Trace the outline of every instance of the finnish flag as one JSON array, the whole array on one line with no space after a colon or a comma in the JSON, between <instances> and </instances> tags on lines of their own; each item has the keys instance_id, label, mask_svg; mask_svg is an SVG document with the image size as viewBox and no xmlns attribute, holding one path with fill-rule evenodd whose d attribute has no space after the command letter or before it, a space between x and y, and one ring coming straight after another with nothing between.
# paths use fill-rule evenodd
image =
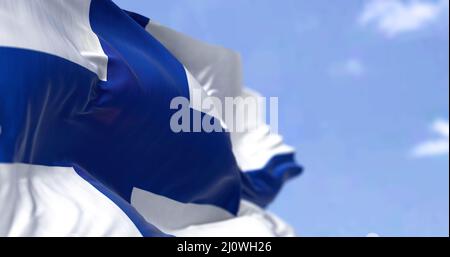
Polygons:
<instances>
[{"instance_id":1,"label":"finnish flag","mask_svg":"<svg viewBox=\"0 0 450 257\"><path fill-rule=\"evenodd\" d=\"M212 96L222 100L228 97L260 97L257 93L243 87L241 62L238 54L225 48L204 43L165 27L140 15L122 10L109 0L32 0L0 0L0 236L293 236L293 230L280 219L263 209L273 200L285 182L303 171L294 159L294 149L284 144L281 136L271 131L268 125L256 117L250 117L244 133L227 130L217 132L175 133L171 127L171 120L176 111L169 107L173 98L184 97L191 100L194 90L200 91L203 97ZM194 103L189 106L189 117L215 116ZM220 121L224 128L230 124Z\"/></svg>"}]
</instances>

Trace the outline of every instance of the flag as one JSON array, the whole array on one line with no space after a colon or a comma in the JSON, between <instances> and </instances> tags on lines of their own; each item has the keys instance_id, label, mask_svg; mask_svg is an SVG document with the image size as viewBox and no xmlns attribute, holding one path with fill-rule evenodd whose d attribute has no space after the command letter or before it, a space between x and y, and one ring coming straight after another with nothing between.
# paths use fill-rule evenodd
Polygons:
<instances>
[{"instance_id":1,"label":"flag","mask_svg":"<svg viewBox=\"0 0 450 257\"><path fill-rule=\"evenodd\" d=\"M248 97L257 99L259 95L243 86L241 63L239 54L225 48L204 43L158 24L141 15L123 10L108 0L49 1L45 0L1 0L0 5L0 165L0 236L293 236L293 230L280 219L264 210L274 199L285 181L301 173L302 169L294 160L294 149L284 144L280 135L272 132L267 124L257 117L248 117L244 133L226 130L228 124L195 102L192 95L198 90L203 97L213 96L221 100L231 97ZM190 119L197 117L219 120L224 130L174 133L170 122L177 110L168 107L177 96L191 100L188 112Z\"/></svg>"}]
</instances>

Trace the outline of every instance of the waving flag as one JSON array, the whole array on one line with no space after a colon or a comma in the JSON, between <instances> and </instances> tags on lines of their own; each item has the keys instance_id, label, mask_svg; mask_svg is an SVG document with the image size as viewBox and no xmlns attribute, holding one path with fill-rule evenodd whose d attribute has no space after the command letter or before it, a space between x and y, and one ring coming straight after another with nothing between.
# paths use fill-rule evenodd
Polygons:
<instances>
[{"instance_id":1,"label":"waving flag","mask_svg":"<svg viewBox=\"0 0 450 257\"><path fill-rule=\"evenodd\" d=\"M174 133L169 123L176 110L169 108L172 100L180 96L192 100L192 90L201 90L205 96L214 96L220 99L243 96L257 98L257 94L243 87L239 54L227 49L206 44L164 27L140 15L122 10L109 0L80 0L74 1L52 0L1 0L0 5L0 208L0 236L287 236L293 234L289 226L276 217L263 210L275 197L286 180L300 173L301 169L294 160L294 152L291 147L284 145L280 136L271 132L268 126L256 117L244 134L225 130L218 132ZM194 103L188 111L193 115L212 116Z\"/></svg>"}]
</instances>

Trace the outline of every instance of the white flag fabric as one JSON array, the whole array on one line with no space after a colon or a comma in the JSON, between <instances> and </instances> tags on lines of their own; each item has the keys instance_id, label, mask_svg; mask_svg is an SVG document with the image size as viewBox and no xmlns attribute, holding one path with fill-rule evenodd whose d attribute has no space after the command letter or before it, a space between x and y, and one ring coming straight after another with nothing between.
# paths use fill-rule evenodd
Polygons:
<instances>
[{"instance_id":1,"label":"white flag fabric","mask_svg":"<svg viewBox=\"0 0 450 257\"><path fill-rule=\"evenodd\" d=\"M141 15L122 10L111 1L91 0L68 1L58 0L1 0L0 5L0 208L0 236L293 236L294 232L288 225L265 209L274 199L287 180L301 173L302 169L294 159L294 149L284 144L280 135L273 133L261 117L247 117L243 132L236 132L215 112L205 110L193 97L198 90L201 98L214 97L222 101L229 97L259 98L258 94L243 86L240 56L234 51L204 43L158 24ZM220 121L223 131L174 132L170 122L176 110L170 108L173 98L184 97L190 101L189 117L208 117ZM260 105L258 113L263 113L264 106Z\"/></svg>"}]
</instances>

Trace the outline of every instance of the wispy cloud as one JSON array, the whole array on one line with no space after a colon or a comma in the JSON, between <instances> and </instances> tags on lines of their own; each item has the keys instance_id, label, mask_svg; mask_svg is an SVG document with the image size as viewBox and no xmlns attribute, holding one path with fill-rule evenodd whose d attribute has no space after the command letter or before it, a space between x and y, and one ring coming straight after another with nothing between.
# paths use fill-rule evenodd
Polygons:
<instances>
[{"instance_id":1,"label":"wispy cloud","mask_svg":"<svg viewBox=\"0 0 450 257\"><path fill-rule=\"evenodd\" d=\"M405 32L415 31L416 30L421 29L437 21L439 17L445 13L448 13L449 1L447 0L371 0L366 5L358 21L363 25L375 25L378 30L388 37L393 37Z\"/></svg>"},{"instance_id":2,"label":"wispy cloud","mask_svg":"<svg viewBox=\"0 0 450 257\"><path fill-rule=\"evenodd\" d=\"M418 145L414 148L412 152L413 156L418 157L426 157L430 156L449 155L449 121L437 120L432 124L431 128L433 132L439 136L438 138L429 140L422 143Z\"/></svg>"},{"instance_id":3,"label":"wispy cloud","mask_svg":"<svg viewBox=\"0 0 450 257\"><path fill-rule=\"evenodd\" d=\"M357 58L350 58L343 61L333 64L330 69L330 74L333 76L347 76L351 77L358 78L364 75L366 71L365 65L363 64L362 60L361 60Z\"/></svg>"}]
</instances>

